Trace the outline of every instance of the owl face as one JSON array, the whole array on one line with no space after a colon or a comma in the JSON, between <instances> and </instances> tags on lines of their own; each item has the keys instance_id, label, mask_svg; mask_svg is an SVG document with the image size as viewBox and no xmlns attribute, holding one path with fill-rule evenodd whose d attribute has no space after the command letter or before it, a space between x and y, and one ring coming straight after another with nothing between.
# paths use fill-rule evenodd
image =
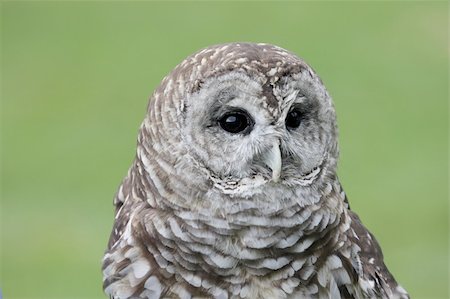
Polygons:
<instances>
[{"instance_id":1,"label":"owl face","mask_svg":"<svg viewBox=\"0 0 450 299\"><path fill-rule=\"evenodd\" d=\"M337 154L337 133L334 109L329 96L320 80L306 64L295 57L295 64L286 65L282 58L268 61L258 60L253 62L252 68L243 65L231 67L227 65L226 70L220 69L201 79L195 78L197 83L192 92L186 95L181 135L187 151L216 187L229 194L258 187L262 185L309 186L319 179L325 170L334 171Z\"/></svg>"}]
</instances>

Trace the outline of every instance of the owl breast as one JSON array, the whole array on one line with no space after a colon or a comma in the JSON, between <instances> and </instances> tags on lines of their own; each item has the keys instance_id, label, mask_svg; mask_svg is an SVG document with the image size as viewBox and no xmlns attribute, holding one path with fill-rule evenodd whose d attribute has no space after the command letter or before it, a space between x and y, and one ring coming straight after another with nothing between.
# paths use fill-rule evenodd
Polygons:
<instances>
[{"instance_id":1,"label":"owl breast","mask_svg":"<svg viewBox=\"0 0 450 299\"><path fill-rule=\"evenodd\" d=\"M131 264L124 269L129 269L128 282L134 286L143 285L145 293L149 287L161 295L185 297L186 296L214 298L298 298L298 296L312 296L335 280L331 271L323 271L328 275L321 278L324 286L319 285L316 276L322 266L330 268L328 260L329 255L322 255L323 251L332 252L337 248L341 234L335 232L336 229L345 230L349 226L334 212L342 209L341 200L335 200L335 196L330 196L329 203L302 208L293 202L291 208L269 206L261 211L261 203L252 199L240 199L239 203L227 208L228 214L214 217L200 212L179 211L169 215L166 211L142 210L143 221L131 224L125 229L122 247L129 249L119 257L109 257L119 263L121 258ZM139 227L147 233L141 236L129 236L131 231ZM159 276L151 275L154 268L158 269ZM114 273L114 269L105 269ZM334 267L343 264L335 263Z\"/></svg>"}]
</instances>

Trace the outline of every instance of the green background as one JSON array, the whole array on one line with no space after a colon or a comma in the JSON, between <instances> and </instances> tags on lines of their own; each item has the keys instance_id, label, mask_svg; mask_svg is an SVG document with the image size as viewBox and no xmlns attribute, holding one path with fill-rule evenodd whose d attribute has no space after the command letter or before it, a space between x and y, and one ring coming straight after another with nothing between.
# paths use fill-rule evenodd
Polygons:
<instances>
[{"instance_id":1,"label":"green background","mask_svg":"<svg viewBox=\"0 0 450 299\"><path fill-rule=\"evenodd\" d=\"M381 243L387 264L400 283L416 298L448 298L448 104L448 2L94 2L1 2L1 149L2 153L1 232L1 272L0 285L6 298L104 298L101 288L101 260L112 225L113 217L112 198L134 155L138 127L144 116L148 97L159 82L176 64L193 52L208 45L232 41L253 41L274 43L290 50L305 58L321 76L335 101L340 129L341 157L339 174L353 208Z\"/></svg>"}]
</instances>

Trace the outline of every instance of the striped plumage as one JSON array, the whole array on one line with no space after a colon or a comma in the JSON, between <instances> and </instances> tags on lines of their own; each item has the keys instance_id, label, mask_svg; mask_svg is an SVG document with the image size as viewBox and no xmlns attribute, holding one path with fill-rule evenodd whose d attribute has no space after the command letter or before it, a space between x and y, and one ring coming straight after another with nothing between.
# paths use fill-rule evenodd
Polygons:
<instances>
[{"instance_id":1,"label":"striped plumage","mask_svg":"<svg viewBox=\"0 0 450 299\"><path fill-rule=\"evenodd\" d=\"M139 133L136 158L115 197L116 214L114 226L103 263L104 290L112 298L409 298L405 290L398 285L384 264L380 247L349 206L336 174L338 151L336 119L332 101L320 79L306 63L294 55L278 47L265 44L234 43L209 47L187 58L168 75L154 93L149 103L147 114ZM248 116L248 130L235 134L225 132L218 123L220 118L235 110Z\"/></svg>"}]
</instances>

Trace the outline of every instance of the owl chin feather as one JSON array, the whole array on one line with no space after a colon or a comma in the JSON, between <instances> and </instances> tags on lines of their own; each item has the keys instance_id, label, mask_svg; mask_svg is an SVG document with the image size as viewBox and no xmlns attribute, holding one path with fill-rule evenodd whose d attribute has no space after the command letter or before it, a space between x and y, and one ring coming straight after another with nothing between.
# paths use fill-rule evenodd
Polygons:
<instances>
[{"instance_id":1,"label":"owl chin feather","mask_svg":"<svg viewBox=\"0 0 450 299\"><path fill-rule=\"evenodd\" d=\"M271 169L259 169L258 173L244 178L234 178L230 176L224 178L208 173L209 180L213 183L213 187L223 193L232 197L250 197L253 195L264 192L263 185L278 185L293 188L297 186L300 187L307 187L311 185L320 178L321 174L325 171L327 165L327 161L325 158L315 167L309 171L299 175L295 169L289 168L283 169L280 158L279 161L271 161L272 159L277 160L279 159L272 156L275 155L271 152L265 161L269 160L266 164ZM276 169L274 174L274 168Z\"/></svg>"}]
</instances>

